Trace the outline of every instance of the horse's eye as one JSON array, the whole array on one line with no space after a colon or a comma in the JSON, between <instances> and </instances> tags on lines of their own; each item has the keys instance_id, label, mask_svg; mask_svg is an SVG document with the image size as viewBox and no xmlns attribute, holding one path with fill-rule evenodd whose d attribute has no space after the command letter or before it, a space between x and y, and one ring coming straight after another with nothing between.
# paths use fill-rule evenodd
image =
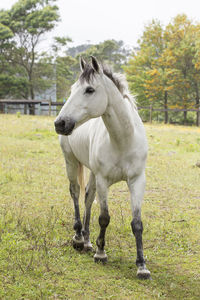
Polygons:
<instances>
[{"instance_id":1,"label":"horse's eye","mask_svg":"<svg viewBox=\"0 0 200 300\"><path fill-rule=\"evenodd\" d=\"M91 94L95 92L94 88L90 87L87 87L85 91L85 94Z\"/></svg>"}]
</instances>

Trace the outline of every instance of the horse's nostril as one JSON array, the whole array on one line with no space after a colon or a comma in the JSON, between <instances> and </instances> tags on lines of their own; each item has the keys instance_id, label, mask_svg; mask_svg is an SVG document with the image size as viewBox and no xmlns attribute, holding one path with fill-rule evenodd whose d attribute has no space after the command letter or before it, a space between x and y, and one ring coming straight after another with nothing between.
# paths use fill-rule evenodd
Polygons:
<instances>
[{"instance_id":1,"label":"horse's nostril","mask_svg":"<svg viewBox=\"0 0 200 300\"><path fill-rule=\"evenodd\" d=\"M55 124L55 128L56 127L64 128L65 126L65 121L61 119L62 120L56 120L54 124Z\"/></svg>"},{"instance_id":2,"label":"horse's nostril","mask_svg":"<svg viewBox=\"0 0 200 300\"><path fill-rule=\"evenodd\" d=\"M56 119L54 123L55 127L55 130L58 134L69 135L71 134L75 126L75 121L73 119L67 118L63 119L59 118L57 120Z\"/></svg>"},{"instance_id":3,"label":"horse's nostril","mask_svg":"<svg viewBox=\"0 0 200 300\"><path fill-rule=\"evenodd\" d=\"M61 120L59 126L64 127L65 127L65 121L63 120Z\"/></svg>"}]
</instances>

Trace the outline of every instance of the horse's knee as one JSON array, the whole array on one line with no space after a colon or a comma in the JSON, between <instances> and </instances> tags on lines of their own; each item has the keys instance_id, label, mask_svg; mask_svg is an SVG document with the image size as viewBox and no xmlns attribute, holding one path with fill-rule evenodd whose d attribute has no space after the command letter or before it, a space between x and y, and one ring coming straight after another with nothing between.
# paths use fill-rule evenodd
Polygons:
<instances>
[{"instance_id":1,"label":"horse's knee","mask_svg":"<svg viewBox=\"0 0 200 300\"><path fill-rule=\"evenodd\" d=\"M69 188L71 196L73 199L76 198L80 197L79 196L80 191L80 187L78 183L76 182L70 182L70 186Z\"/></svg>"},{"instance_id":2,"label":"horse's knee","mask_svg":"<svg viewBox=\"0 0 200 300\"><path fill-rule=\"evenodd\" d=\"M99 224L101 228L100 233L96 241L96 242L98 249L103 250L105 245L105 236L106 228L108 225L110 221L110 217L108 213L103 215L101 214L99 217Z\"/></svg>"},{"instance_id":3,"label":"horse's knee","mask_svg":"<svg viewBox=\"0 0 200 300\"><path fill-rule=\"evenodd\" d=\"M106 228L109 224L110 220L110 217L108 213L104 215L100 215L99 218L99 224L102 228Z\"/></svg>"},{"instance_id":4,"label":"horse's knee","mask_svg":"<svg viewBox=\"0 0 200 300\"><path fill-rule=\"evenodd\" d=\"M142 234L143 230L143 224L141 220L136 218L134 218L131 223L132 231L135 236L138 234Z\"/></svg>"}]
</instances>

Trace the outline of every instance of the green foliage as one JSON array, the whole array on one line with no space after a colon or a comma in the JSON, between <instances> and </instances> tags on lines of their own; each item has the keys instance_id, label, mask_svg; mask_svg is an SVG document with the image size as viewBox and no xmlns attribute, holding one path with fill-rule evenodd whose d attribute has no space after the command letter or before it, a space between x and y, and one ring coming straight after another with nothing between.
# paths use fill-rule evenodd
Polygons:
<instances>
[{"instance_id":1,"label":"green foliage","mask_svg":"<svg viewBox=\"0 0 200 300\"><path fill-rule=\"evenodd\" d=\"M0 43L1 43L7 40L8 39L12 38L13 37L13 33L11 29L7 26L1 23L0 24Z\"/></svg>"},{"instance_id":2,"label":"green foliage","mask_svg":"<svg viewBox=\"0 0 200 300\"><path fill-rule=\"evenodd\" d=\"M55 75L56 72L55 67L50 56L49 58L46 53L43 53L37 61L33 69L33 76L32 83L34 91L37 91L37 93L41 93L52 87L55 83L56 79L55 80L56 74Z\"/></svg>"},{"instance_id":3,"label":"green foliage","mask_svg":"<svg viewBox=\"0 0 200 300\"><path fill-rule=\"evenodd\" d=\"M122 64L125 64L129 51L125 48L123 42L121 41L118 42L114 40L107 40L101 43L94 45L81 45L74 47L68 48L68 42L71 42L71 39L67 38L60 38L56 37L53 47L56 57L55 63L56 69L56 77L57 95L57 99L62 100L67 97L70 91L70 87L74 82L78 75L80 71L79 62L80 56L86 57L86 60L88 60L89 56L92 55L98 58L99 60L112 66L115 71L121 71ZM63 52L67 48L66 55L58 55L59 52Z\"/></svg>"},{"instance_id":4,"label":"green foliage","mask_svg":"<svg viewBox=\"0 0 200 300\"><path fill-rule=\"evenodd\" d=\"M56 84L57 99L62 100L67 97L71 86L79 72L79 61L80 55L87 58L91 55L95 55L101 62L110 65L116 73L125 70L131 91L136 97L139 106L152 106L156 108L182 108L186 109L195 108L200 108L200 24L188 19L186 15L178 15L165 27L157 20L153 20L146 27L139 41L139 49L135 49L130 57L131 50L125 46L123 42L112 39L96 44L86 44L75 47L69 47L69 43L73 41L68 37L55 37L50 54L46 51L39 53L37 48L44 34L53 29L59 19L58 8L55 4L57 0L18 0L10 10L0 10L0 74L0 97L17 97L34 99L36 93L40 93ZM200 125L200 112L196 112L196 121L193 113L170 113L166 112L162 115L155 112L152 115L153 119L168 122L180 122ZM148 119L149 112L142 110L143 119Z\"/></svg>"},{"instance_id":5,"label":"green foliage","mask_svg":"<svg viewBox=\"0 0 200 300\"><path fill-rule=\"evenodd\" d=\"M148 105L153 104L154 107L173 108L199 108L199 99L200 73L198 67L197 57L199 41L199 24L192 23L185 15L178 15L173 21L164 28L159 21L152 21L149 25L145 27L144 33L139 41L140 50L133 54L125 69L131 90L137 97L139 105ZM168 115L166 111L165 116L165 121L168 122Z\"/></svg>"},{"instance_id":6,"label":"green foliage","mask_svg":"<svg viewBox=\"0 0 200 300\"><path fill-rule=\"evenodd\" d=\"M70 56L64 56L62 57L57 57L55 64L56 66L56 80L57 94L57 98L60 99L66 98L70 91L70 88L75 79L75 77L77 73L75 68L76 68L78 61Z\"/></svg>"},{"instance_id":7,"label":"green foliage","mask_svg":"<svg viewBox=\"0 0 200 300\"><path fill-rule=\"evenodd\" d=\"M79 54L78 56L81 55L88 57L92 55L98 58L97 59L106 64L108 64L112 67L113 67L114 71L118 71L116 72L122 71L122 65L126 64L127 60L127 58L130 54L129 50L125 48L123 41L109 40L105 40L104 42L94 45L90 45L84 52Z\"/></svg>"},{"instance_id":8,"label":"green foliage","mask_svg":"<svg viewBox=\"0 0 200 300\"><path fill-rule=\"evenodd\" d=\"M18 2L13 5L10 11L11 21L11 27L13 32L17 33L26 31L28 33L32 36L36 35L41 34L54 28L55 24L59 19L58 12L57 14L58 7L50 4L54 1L38 0L18 0Z\"/></svg>"},{"instance_id":9,"label":"green foliage","mask_svg":"<svg viewBox=\"0 0 200 300\"><path fill-rule=\"evenodd\" d=\"M21 96L23 95L27 98L35 99L34 98L35 91L39 91L43 88L44 89L50 85L47 79L47 71L49 67L47 62L46 65L44 59L37 54L37 47L41 38L44 34L54 28L55 24L59 21L58 7L52 4L56 1L36 0L18 0L9 11L1 11L0 16L0 30L2 33L0 44L1 49L5 49L5 43L7 44L7 48L2 53L0 60L1 67L5 74L3 75L10 78L10 82L13 78L20 77L24 78L18 79L19 85L17 89L21 91ZM0 94L6 94L7 90L3 90ZM13 82L14 88L18 81ZM40 70L41 76L37 76ZM10 92L7 96L14 94ZM27 84L22 85L21 81ZM7 66L5 69L5 62Z\"/></svg>"},{"instance_id":10,"label":"green foliage","mask_svg":"<svg viewBox=\"0 0 200 300\"><path fill-rule=\"evenodd\" d=\"M52 48L56 55L57 55L59 50L63 47L66 47L69 42L72 42L72 39L68 37L54 37L54 42L52 46Z\"/></svg>"},{"instance_id":11,"label":"green foliage","mask_svg":"<svg viewBox=\"0 0 200 300\"><path fill-rule=\"evenodd\" d=\"M0 98L3 98L9 95L10 96L16 96L14 97L21 98L23 95L25 99L28 94L28 81L26 77L4 74L0 74Z\"/></svg>"}]
</instances>

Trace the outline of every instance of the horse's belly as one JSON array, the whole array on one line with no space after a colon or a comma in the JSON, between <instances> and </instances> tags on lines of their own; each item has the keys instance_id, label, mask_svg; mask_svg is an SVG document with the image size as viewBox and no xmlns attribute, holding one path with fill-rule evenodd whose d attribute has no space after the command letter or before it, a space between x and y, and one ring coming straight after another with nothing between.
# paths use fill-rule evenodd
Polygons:
<instances>
[{"instance_id":1,"label":"horse's belly","mask_svg":"<svg viewBox=\"0 0 200 300\"><path fill-rule=\"evenodd\" d=\"M79 141L76 139L71 142L70 140L70 146L74 155L77 159L79 161L88 168L90 168L89 163L89 157L88 144L84 143L84 141L83 140L79 140Z\"/></svg>"},{"instance_id":2,"label":"horse's belly","mask_svg":"<svg viewBox=\"0 0 200 300\"><path fill-rule=\"evenodd\" d=\"M120 181L126 181L129 179L137 176L143 172L145 167L145 163L146 157L135 157L132 155L116 155L115 157L111 155L105 159L106 155L105 153L104 157L102 156L98 157L98 160L97 158L100 173L103 174L103 177L106 178L110 185Z\"/></svg>"}]
</instances>

